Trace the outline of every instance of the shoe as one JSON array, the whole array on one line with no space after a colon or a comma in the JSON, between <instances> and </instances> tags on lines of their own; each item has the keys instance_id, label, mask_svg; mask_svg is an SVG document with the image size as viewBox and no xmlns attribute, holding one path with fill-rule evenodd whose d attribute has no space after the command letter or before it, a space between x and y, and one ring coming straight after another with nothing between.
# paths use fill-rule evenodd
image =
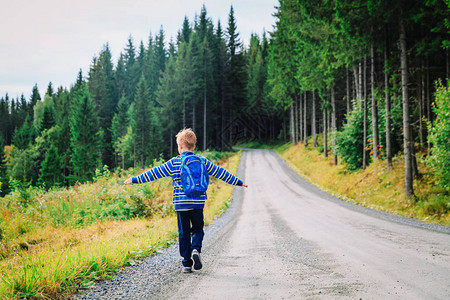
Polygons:
<instances>
[{"instance_id":1,"label":"shoe","mask_svg":"<svg viewBox=\"0 0 450 300\"><path fill-rule=\"evenodd\" d=\"M190 267L183 267L182 272L185 273L191 273L192 272L192 268Z\"/></svg>"},{"instance_id":2,"label":"shoe","mask_svg":"<svg viewBox=\"0 0 450 300\"><path fill-rule=\"evenodd\" d=\"M194 261L194 269L196 270L200 270L202 268L202 264L200 254L197 249L194 249L192 252L192 257Z\"/></svg>"}]
</instances>

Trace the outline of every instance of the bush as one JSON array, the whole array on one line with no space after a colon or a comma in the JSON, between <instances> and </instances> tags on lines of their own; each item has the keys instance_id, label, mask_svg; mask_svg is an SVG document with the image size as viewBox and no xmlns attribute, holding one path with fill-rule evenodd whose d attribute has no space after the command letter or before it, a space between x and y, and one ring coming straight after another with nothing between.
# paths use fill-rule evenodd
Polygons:
<instances>
[{"instance_id":1,"label":"bush","mask_svg":"<svg viewBox=\"0 0 450 300\"><path fill-rule=\"evenodd\" d=\"M343 126L341 131L336 133L336 151L337 153L350 171L354 171L361 168L363 164L363 111L359 109L355 109L349 114L347 123Z\"/></svg>"},{"instance_id":2,"label":"bush","mask_svg":"<svg viewBox=\"0 0 450 300\"><path fill-rule=\"evenodd\" d=\"M450 90L449 86L450 80L447 80L447 87L443 86L440 80L437 85L436 98L433 106L433 110L436 115L434 122L428 124L429 133L428 138L429 142L432 143L431 154L428 159L428 163L436 170L436 178L438 178L438 184L450 192Z\"/></svg>"}]
</instances>

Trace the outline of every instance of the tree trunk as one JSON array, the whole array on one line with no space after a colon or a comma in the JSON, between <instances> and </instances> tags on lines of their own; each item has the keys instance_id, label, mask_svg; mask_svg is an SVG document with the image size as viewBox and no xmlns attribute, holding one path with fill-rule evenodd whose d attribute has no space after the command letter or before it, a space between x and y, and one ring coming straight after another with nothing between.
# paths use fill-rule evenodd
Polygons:
<instances>
[{"instance_id":1,"label":"tree trunk","mask_svg":"<svg viewBox=\"0 0 450 300\"><path fill-rule=\"evenodd\" d=\"M303 116L302 94L299 94L299 105L298 109L299 119L299 141L302 142L303 142L303 135L302 137L303 129L303 124L301 120L302 120Z\"/></svg>"},{"instance_id":2,"label":"tree trunk","mask_svg":"<svg viewBox=\"0 0 450 300\"><path fill-rule=\"evenodd\" d=\"M427 116L427 120L428 122L432 122L431 106L430 95L430 90L429 71L429 60L427 55L426 60L426 96ZM427 143L428 153L430 153L431 145L431 144L428 140Z\"/></svg>"},{"instance_id":3,"label":"tree trunk","mask_svg":"<svg viewBox=\"0 0 450 300\"><path fill-rule=\"evenodd\" d=\"M408 91L408 74L407 59L406 36L405 27L403 21L403 11L401 8L399 19L399 28L400 34L399 41L401 53L400 55L401 67L402 96L403 112L403 121L404 143L405 169L405 197L408 198L414 195L413 186L412 145L413 142L411 134L410 123L409 98Z\"/></svg>"},{"instance_id":4,"label":"tree trunk","mask_svg":"<svg viewBox=\"0 0 450 300\"><path fill-rule=\"evenodd\" d=\"M358 99L359 94L358 93L358 69L357 65L354 65L353 67L353 71L354 79L353 77L354 93L354 99Z\"/></svg>"},{"instance_id":5,"label":"tree trunk","mask_svg":"<svg viewBox=\"0 0 450 300\"><path fill-rule=\"evenodd\" d=\"M424 75L424 66L423 57L419 60L421 61L420 82L419 86L417 90L418 91L418 95L417 100L418 98L419 118L419 130L418 135L419 133L419 139L421 147L424 143L424 130L423 121L424 113L423 115L424 107L424 97L425 93L424 80L425 82Z\"/></svg>"},{"instance_id":6,"label":"tree trunk","mask_svg":"<svg viewBox=\"0 0 450 300\"><path fill-rule=\"evenodd\" d=\"M328 153L327 146L328 148L327 141L327 110L328 109L324 108L323 113L323 125L324 127L323 132L323 136L324 146L323 144L324 150L324 157L326 158L328 157Z\"/></svg>"},{"instance_id":7,"label":"tree trunk","mask_svg":"<svg viewBox=\"0 0 450 300\"><path fill-rule=\"evenodd\" d=\"M291 141L294 146L295 144L295 130L294 113L294 103L292 103L290 107L290 118L291 136Z\"/></svg>"},{"instance_id":8,"label":"tree trunk","mask_svg":"<svg viewBox=\"0 0 450 300\"><path fill-rule=\"evenodd\" d=\"M450 50L449 47L447 47L446 52L446 78L450 78L450 61L449 54ZM448 2L447 3L448 5Z\"/></svg>"},{"instance_id":9,"label":"tree trunk","mask_svg":"<svg viewBox=\"0 0 450 300\"><path fill-rule=\"evenodd\" d=\"M316 128L316 102L315 91L312 91L312 115L311 128L313 139L313 146L316 147L317 147L317 143Z\"/></svg>"},{"instance_id":10,"label":"tree trunk","mask_svg":"<svg viewBox=\"0 0 450 300\"><path fill-rule=\"evenodd\" d=\"M367 99L367 58L365 55L364 59L363 70L363 98Z\"/></svg>"},{"instance_id":11,"label":"tree trunk","mask_svg":"<svg viewBox=\"0 0 450 300\"><path fill-rule=\"evenodd\" d=\"M388 60L388 38L386 34L386 44L384 52L385 70L384 74L385 86L385 116L386 122L385 120L386 132L386 153L387 169L390 170L392 169L392 157L391 134L391 124L390 113L391 107L389 89L389 83Z\"/></svg>"},{"instance_id":12,"label":"tree trunk","mask_svg":"<svg viewBox=\"0 0 450 300\"><path fill-rule=\"evenodd\" d=\"M371 51L371 83L372 117L372 124L373 146L373 157L374 161L378 159L378 149L379 141L378 118L378 113L377 102L375 98L375 58L374 47L372 44Z\"/></svg>"},{"instance_id":13,"label":"tree trunk","mask_svg":"<svg viewBox=\"0 0 450 300\"><path fill-rule=\"evenodd\" d=\"M303 136L305 147L307 144L307 96L306 91L303 96L303 105L304 111L303 116L304 122L303 129L304 131Z\"/></svg>"},{"instance_id":14,"label":"tree trunk","mask_svg":"<svg viewBox=\"0 0 450 300\"><path fill-rule=\"evenodd\" d=\"M295 103L294 110L295 122L294 126L295 130L296 144L298 143L301 138L300 134L298 133L300 132L299 127L299 98L297 97L295 97Z\"/></svg>"},{"instance_id":15,"label":"tree trunk","mask_svg":"<svg viewBox=\"0 0 450 300\"><path fill-rule=\"evenodd\" d=\"M336 142L336 131L337 127L336 120L336 108L335 97L335 93L334 84L331 89L331 98L332 114L331 116L332 120L331 124L332 138L332 144L334 155L334 165L337 165L338 161L337 160L337 156L335 152Z\"/></svg>"},{"instance_id":16,"label":"tree trunk","mask_svg":"<svg viewBox=\"0 0 450 300\"><path fill-rule=\"evenodd\" d=\"M362 89L363 82L362 73L363 75L362 68L362 63L360 60L359 64L358 79L358 88L357 97L359 100L359 104L361 109L363 109L363 105L362 101L363 97L363 87Z\"/></svg>"},{"instance_id":17,"label":"tree trunk","mask_svg":"<svg viewBox=\"0 0 450 300\"><path fill-rule=\"evenodd\" d=\"M364 93L362 100L363 110L363 168L364 170L367 166L366 148L367 146L367 101L365 90ZM364 85L364 91L365 89L365 83ZM365 68L365 64L364 62L364 66ZM364 73L365 75L365 70Z\"/></svg>"},{"instance_id":18,"label":"tree trunk","mask_svg":"<svg viewBox=\"0 0 450 300\"><path fill-rule=\"evenodd\" d=\"M205 86L204 91L204 115L203 134L203 150L205 151L207 147L207 141L206 137L207 129L207 111L206 113L207 105L206 88ZM206 87L206 83L205 81L205 85Z\"/></svg>"},{"instance_id":19,"label":"tree trunk","mask_svg":"<svg viewBox=\"0 0 450 300\"><path fill-rule=\"evenodd\" d=\"M136 170L136 143L134 143L133 146L133 155L134 167Z\"/></svg>"},{"instance_id":20,"label":"tree trunk","mask_svg":"<svg viewBox=\"0 0 450 300\"><path fill-rule=\"evenodd\" d=\"M346 69L346 105L347 119L351 109L350 94L351 94L350 89L350 84L349 71L350 70Z\"/></svg>"}]
</instances>

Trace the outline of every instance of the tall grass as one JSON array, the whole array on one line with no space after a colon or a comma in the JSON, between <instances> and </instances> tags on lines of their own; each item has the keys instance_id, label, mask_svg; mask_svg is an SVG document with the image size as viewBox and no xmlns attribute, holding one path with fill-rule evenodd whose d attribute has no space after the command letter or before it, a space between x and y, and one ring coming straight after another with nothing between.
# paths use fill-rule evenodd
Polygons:
<instances>
[{"instance_id":1,"label":"tall grass","mask_svg":"<svg viewBox=\"0 0 450 300\"><path fill-rule=\"evenodd\" d=\"M25 205L19 191L2 199L0 203L0 225L2 229L0 267L0 298L63 299L80 288L89 288L97 280L111 277L122 266L135 264L139 259L157 252L161 248L174 243L177 236L176 221L171 202L172 185L169 178L142 185L123 186L123 180L131 174L125 173L98 177L96 182L78 185L70 188L57 189L47 192L34 188L25 191L29 196ZM225 209L231 198L232 187L212 180L208 192L208 200L205 209L205 221L210 222ZM240 156L238 152L226 158L223 154L205 153L209 158L218 157L226 160L214 161L232 171L236 172Z\"/></svg>"},{"instance_id":2,"label":"tall grass","mask_svg":"<svg viewBox=\"0 0 450 300\"><path fill-rule=\"evenodd\" d=\"M393 159L393 169L388 171L384 160L379 160L372 163L364 170L349 172L343 164L334 165L332 155L325 159L322 153L313 148L299 143L294 146L281 146L277 151L284 160L298 173L312 183L324 190L342 199L368 207L419 219L424 221L450 225L450 195L444 190L435 184L435 178L431 169L418 157L418 165L421 178L414 181L415 199L405 199L404 184L405 180L404 167L404 161L402 156L398 156Z\"/></svg>"}]
</instances>

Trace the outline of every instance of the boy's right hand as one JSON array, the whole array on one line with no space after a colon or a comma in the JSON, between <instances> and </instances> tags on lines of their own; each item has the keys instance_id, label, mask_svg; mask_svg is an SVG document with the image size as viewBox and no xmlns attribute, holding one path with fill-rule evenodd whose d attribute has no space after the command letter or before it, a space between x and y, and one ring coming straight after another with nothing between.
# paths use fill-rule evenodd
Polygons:
<instances>
[{"instance_id":1,"label":"boy's right hand","mask_svg":"<svg viewBox=\"0 0 450 300\"><path fill-rule=\"evenodd\" d=\"M248 188L248 185L246 184L242 184L243 187Z\"/></svg>"},{"instance_id":2,"label":"boy's right hand","mask_svg":"<svg viewBox=\"0 0 450 300\"><path fill-rule=\"evenodd\" d=\"M127 185L132 183L132 177L128 178L127 180L125 180L124 184Z\"/></svg>"}]
</instances>

